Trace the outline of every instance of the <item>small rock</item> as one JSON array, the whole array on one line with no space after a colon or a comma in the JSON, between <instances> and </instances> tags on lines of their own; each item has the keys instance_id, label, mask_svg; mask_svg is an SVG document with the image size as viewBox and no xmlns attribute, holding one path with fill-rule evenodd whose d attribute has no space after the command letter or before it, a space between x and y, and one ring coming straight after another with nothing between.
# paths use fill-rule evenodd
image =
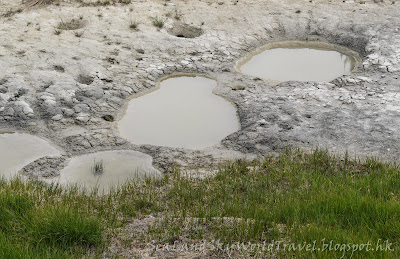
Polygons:
<instances>
[{"instance_id":1,"label":"small rock","mask_svg":"<svg viewBox=\"0 0 400 259\"><path fill-rule=\"evenodd\" d=\"M24 114L32 114L33 112L33 111L30 107L26 106L22 108L24 109L23 110Z\"/></svg>"},{"instance_id":2,"label":"small rock","mask_svg":"<svg viewBox=\"0 0 400 259\"><path fill-rule=\"evenodd\" d=\"M358 76L357 79L362 80L360 81L371 82L372 80L370 78L362 76Z\"/></svg>"},{"instance_id":3,"label":"small rock","mask_svg":"<svg viewBox=\"0 0 400 259\"><path fill-rule=\"evenodd\" d=\"M15 111L14 110L12 107L9 107L5 109L3 113L4 116L14 116Z\"/></svg>"},{"instance_id":4,"label":"small rock","mask_svg":"<svg viewBox=\"0 0 400 259\"><path fill-rule=\"evenodd\" d=\"M76 118L77 121L80 122L84 123L88 122L90 118L88 114L81 113L80 112Z\"/></svg>"},{"instance_id":5,"label":"small rock","mask_svg":"<svg viewBox=\"0 0 400 259\"><path fill-rule=\"evenodd\" d=\"M70 109L66 109L63 111L66 116L71 116L75 113L74 110Z\"/></svg>"},{"instance_id":6,"label":"small rock","mask_svg":"<svg viewBox=\"0 0 400 259\"><path fill-rule=\"evenodd\" d=\"M53 115L52 120L57 121L61 120L63 117L61 114L58 114L54 116Z\"/></svg>"},{"instance_id":7,"label":"small rock","mask_svg":"<svg viewBox=\"0 0 400 259\"><path fill-rule=\"evenodd\" d=\"M262 119L256 122L260 125L263 125L267 124L267 121L264 119Z\"/></svg>"}]
</instances>

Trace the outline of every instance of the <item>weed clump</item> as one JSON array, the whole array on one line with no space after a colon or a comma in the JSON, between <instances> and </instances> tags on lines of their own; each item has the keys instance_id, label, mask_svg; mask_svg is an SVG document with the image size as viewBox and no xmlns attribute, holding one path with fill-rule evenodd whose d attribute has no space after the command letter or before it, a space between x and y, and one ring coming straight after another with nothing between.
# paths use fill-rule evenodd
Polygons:
<instances>
[{"instance_id":1,"label":"weed clump","mask_svg":"<svg viewBox=\"0 0 400 259\"><path fill-rule=\"evenodd\" d=\"M136 20L132 20L134 21L130 21L129 26L129 28L133 30L137 30L139 25L140 25L141 22Z\"/></svg>"},{"instance_id":2,"label":"weed clump","mask_svg":"<svg viewBox=\"0 0 400 259\"><path fill-rule=\"evenodd\" d=\"M75 31L74 33L75 37L76 37L80 38L84 33L86 31L83 30L81 31Z\"/></svg>"},{"instance_id":3,"label":"weed clump","mask_svg":"<svg viewBox=\"0 0 400 259\"><path fill-rule=\"evenodd\" d=\"M78 19L72 18L72 19L68 21L64 21L61 19L56 28L56 29L61 30L75 30L83 28L86 24L86 22L83 18L79 17Z\"/></svg>"},{"instance_id":4,"label":"weed clump","mask_svg":"<svg viewBox=\"0 0 400 259\"><path fill-rule=\"evenodd\" d=\"M93 175L100 175L104 173L104 168L103 161L101 160L99 161L94 161L94 166L92 167L92 171Z\"/></svg>"},{"instance_id":5,"label":"weed clump","mask_svg":"<svg viewBox=\"0 0 400 259\"><path fill-rule=\"evenodd\" d=\"M29 7L44 6L52 4L58 4L59 2L59 0L28 0L26 3L27 6Z\"/></svg>"},{"instance_id":6,"label":"weed clump","mask_svg":"<svg viewBox=\"0 0 400 259\"><path fill-rule=\"evenodd\" d=\"M160 29L164 27L165 23L165 20L163 18L159 17L155 17L154 19L153 17L152 23L154 26Z\"/></svg>"}]
</instances>

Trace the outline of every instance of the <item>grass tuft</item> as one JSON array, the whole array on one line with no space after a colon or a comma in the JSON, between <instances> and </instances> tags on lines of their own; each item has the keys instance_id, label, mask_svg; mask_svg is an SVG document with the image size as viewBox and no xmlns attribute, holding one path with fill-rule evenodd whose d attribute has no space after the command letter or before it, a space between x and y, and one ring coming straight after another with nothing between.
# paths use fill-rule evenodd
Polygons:
<instances>
[{"instance_id":1,"label":"grass tuft","mask_svg":"<svg viewBox=\"0 0 400 259\"><path fill-rule=\"evenodd\" d=\"M154 26L160 29L164 27L165 23L165 20L163 18L159 17L155 17L154 19L153 17L152 23Z\"/></svg>"},{"instance_id":2,"label":"grass tuft","mask_svg":"<svg viewBox=\"0 0 400 259\"><path fill-rule=\"evenodd\" d=\"M71 20L67 21L64 22L61 18L61 20L58 24L56 28L56 29L61 30L75 30L83 28L86 24L86 22L84 19L80 18L77 19L73 18Z\"/></svg>"},{"instance_id":3,"label":"grass tuft","mask_svg":"<svg viewBox=\"0 0 400 259\"><path fill-rule=\"evenodd\" d=\"M30 7L37 7L44 6L48 5L55 4L59 3L59 0L28 0L26 3L27 6Z\"/></svg>"},{"instance_id":4,"label":"grass tuft","mask_svg":"<svg viewBox=\"0 0 400 259\"><path fill-rule=\"evenodd\" d=\"M100 175L104 173L104 165L102 160L98 161L94 161L94 166L92 167L92 171L93 175Z\"/></svg>"},{"instance_id":5,"label":"grass tuft","mask_svg":"<svg viewBox=\"0 0 400 259\"><path fill-rule=\"evenodd\" d=\"M129 28L133 30L137 30L139 25L140 25L141 22L136 20L132 20L134 21L130 21L129 26Z\"/></svg>"}]
</instances>

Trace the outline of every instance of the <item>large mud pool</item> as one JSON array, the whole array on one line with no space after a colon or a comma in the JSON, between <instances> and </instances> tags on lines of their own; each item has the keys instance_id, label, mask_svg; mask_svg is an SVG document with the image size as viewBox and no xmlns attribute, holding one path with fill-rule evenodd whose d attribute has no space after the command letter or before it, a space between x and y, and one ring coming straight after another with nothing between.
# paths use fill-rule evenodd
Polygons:
<instances>
[{"instance_id":1,"label":"large mud pool","mask_svg":"<svg viewBox=\"0 0 400 259\"><path fill-rule=\"evenodd\" d=\"M239 124L235 108L230 102L212 92L218 83L214 80L199 76L180 76L166 79L161 81L159 89L137 98L132 99L129 104L124 117L119 121L118 126L121 135L136 144L148 144L162 146L199 149L218 144L225 137L239 129Z\"/></svg>"}]
</instances>

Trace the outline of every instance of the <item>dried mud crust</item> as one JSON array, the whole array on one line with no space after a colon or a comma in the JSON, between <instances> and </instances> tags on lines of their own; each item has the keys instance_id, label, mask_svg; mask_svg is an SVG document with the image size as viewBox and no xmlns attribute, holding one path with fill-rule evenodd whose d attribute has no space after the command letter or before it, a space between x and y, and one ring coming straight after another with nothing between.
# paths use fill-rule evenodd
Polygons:
<instances>
[{"instance_id":1,"label":"dried mud crust","mask_svg":"<svg viewBox=\"0 0 400 259\"><path fill-rule=\"evenodd\" d=\"M168 29L168 33L177 37L184 38L195 38L200 36L204 33L202 29L198 27L193 26L186 24L177 22L173 24L172 28Z\"/></svg>"},{"instance_id":2,"label":"dried mud crust","mask_svg":"<svg viewBox=\"0 0 400 259\"><path fill-rule=\"evenodd\" d=\"M59 171L64 168L67 164L67 157L63 156L59 156L61 157L43 157L39 159L36 160L23 168L22 167L21 173L36 178L40 178L44 177L47 178L55 177L59 175Z\"/></svg>"},{"instance_id":3,"label":"dried mud crust","mask_svg":"<svg viewBox=\"0 0 400 259\"><path fill-rule=\"evenodd\" d=\"M368 1L363 5L358 2L344 3L340 1L263 1L259 0L239 1L172 1L173 5L154 0L104 6L83 6L73 1L60 1L60 5L24 10L9 17L0 16L0 124L2 128L24 131L46 137L62 148L70 156L103 150L122 149L138 150L153 156L155 165L160 169L165 169L175 163L188 167L207 167L229 158L246 157L279 151L287 145L293 145L308 149L318 146L341 152L348 150L351 154L380 156L396 160L400 157L400 105L398 101L400 66L400 9L398 4L384 3L378 4ZM198 151L149 146L137 146L119 137L116 125L130 97L153 89L159 79L173 73L199 73L217 79L219 83L214 92L232 101L237 106L241 129L223 140L221 145ZM351 75L341 77L329 83L305 82L284 82L274 86L267 81L241 74L234 69L235 63L250 51L267 43L286 40L318 41L341 45L359 53L363 60ZM181 15L179 23L201 29L203 33L200 37L182 39L169 34L177 22L174 17L166 17L177 8ZM65 22L72 19L81 20L85 25L83 29L54 32L61 19ZM165 17L164 27L160 29L153 26L153 17ZM131 19L141 19L137 30L129 29ZM16 1L2 1L1 6L14 8Z\"/></svg>"}]
</instances>

